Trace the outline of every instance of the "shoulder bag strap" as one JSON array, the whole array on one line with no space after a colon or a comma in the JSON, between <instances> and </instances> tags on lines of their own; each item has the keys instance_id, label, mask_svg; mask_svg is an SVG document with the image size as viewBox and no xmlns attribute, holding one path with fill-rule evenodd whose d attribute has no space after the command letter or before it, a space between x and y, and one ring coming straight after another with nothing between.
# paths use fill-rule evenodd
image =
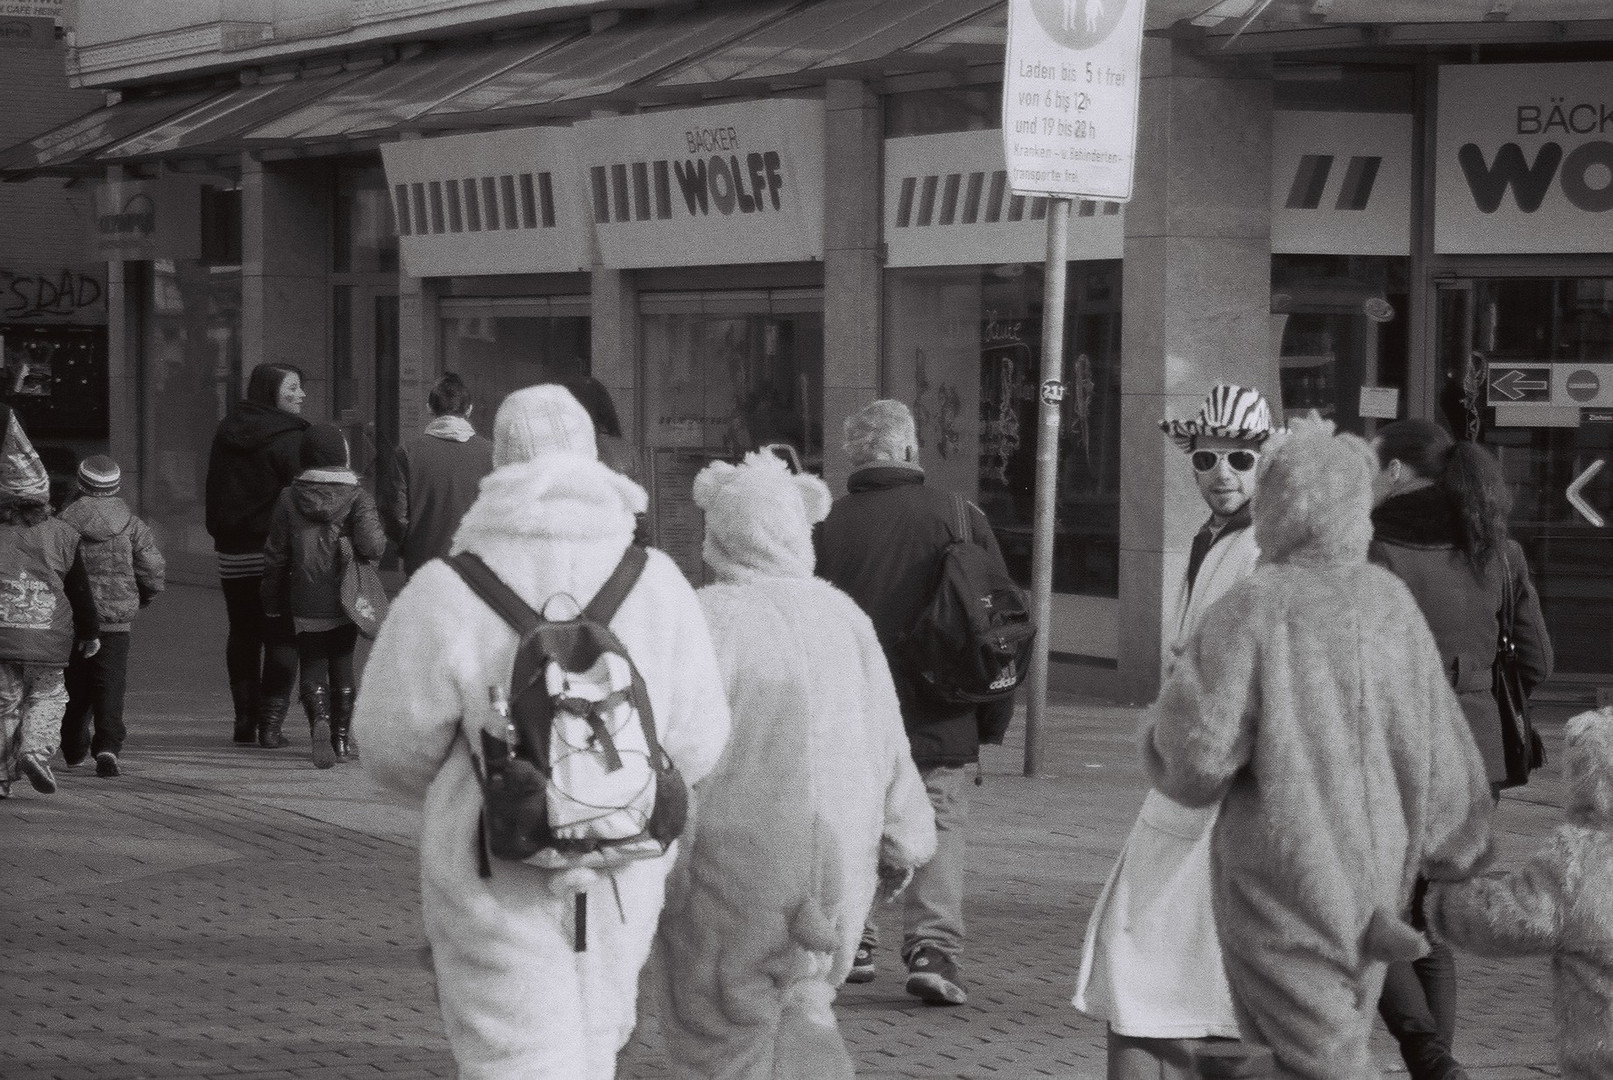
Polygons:
<instances>
[{"instance_id":1,"label":"shoulder bag strap","mask_svg":"<svg viewBox=\"0 0 1613 1080\"><path fill-rule=\"evenodd\" d=\"M630 543L616 568L582 612L582 617L607 627L622 603L636 584L647 563L647 555L643 547Z\"/></svg>"},{"instance_id":2,"label":"shoulder bag strap","mask_svg":"<svg viewBox=\"0 0 1613 1080\"><path fill-rule=\"evenodd\" d=\"M1507 549L1510 540L1504 539L1499 546L1499 552L1503 574L1503 592L1501 610L1501 632L1508 642L1512 642L1514 631L1514 604L1513 583Z\"/></svg>"},{"instance_id":3,"label":"shoulder bag strap","mask_svg":"<svg viewBox=\"0 0 1613 1080\"><path fill-rule=\"evenodd\" d=\"M952 498L953 504L953 520L950 527L953 534L954 541L960 543L969 543L972 539L972 532L968 516L967 504L962 495L953 492Z\"/></svg>"},{"instance_id":4,"label":"shoulder bag strap","mask_svg":"<svg viewBox=\"0 0 1613 1080\"><path fill-rule=\"evenodd\" d=\"M443 561L458 573L468 587L523 638L540 624L540 616L477 555L467 551L444 557Z\"/></svg>"}]
</instances>

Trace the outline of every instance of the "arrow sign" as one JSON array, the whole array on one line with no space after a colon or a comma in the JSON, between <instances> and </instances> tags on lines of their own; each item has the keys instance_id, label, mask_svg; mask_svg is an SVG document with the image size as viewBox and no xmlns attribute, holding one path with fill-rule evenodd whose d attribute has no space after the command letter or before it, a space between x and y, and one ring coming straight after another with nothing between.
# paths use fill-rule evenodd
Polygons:
<instances>
[{"instance_id":1,"label":"arrow sign","mask_svg":"<svg viewBox=\"0 0 1613 1080\"><path fill-rule=\"evenodd\" d=\"M1598 459L1585 469L1566 489L1567 502L1594 527L1605 527L1606 522L1599 512L1592 507L1580 494L1583 488L1600 473L1605 464L1605 459Z\"/></svg>"},{"instance_id":2,"label":"arrow sign","mask_svg":"<svg viewBox=\"0 0 1613 1080\"><path fill-rule=\"evenodd\" d=\"M1489 369L1489 403L1549 403L1551 382L1551 370L1549 366L1537 366L1525 367L1492 365Z\"/></svg>"}]
</instances>

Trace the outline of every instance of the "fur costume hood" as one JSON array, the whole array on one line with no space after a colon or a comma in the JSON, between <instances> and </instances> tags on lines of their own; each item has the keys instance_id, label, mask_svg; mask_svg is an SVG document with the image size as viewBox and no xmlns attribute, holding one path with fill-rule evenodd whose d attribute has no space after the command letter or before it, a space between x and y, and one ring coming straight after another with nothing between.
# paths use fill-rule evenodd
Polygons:
<instances>
[{"instance_id":1,"label":"fur costume hood","mask_svg":"<svg viewBox=\"0 0 1613 1080\"><path fill-rule=\"evenodd\" d=\"M1378 469L1369 444L1354 435L1334 435L1332 423L1315 419L1296 420L1290 431L1273 437L1261 459L1254 503L1254 530L1264 561L1302 565L1356 564L1365 562L1372 537L1372 478Z\"/></svg>"},{"instance_id":2,"label":"fur costume hood","mask_svg":"<svg viewBox=\"0 0 1613 1080\"><path fill-rule=\"evenodd\" d=\"M491 878L479 877L474 839L482 800L469 749L479 730L503 730L489 703L490 688L509 686L517 643L516 632L475 596L450 566L435 559L421 566L398 595L372 649L355 709L354 731L364 746L363 767L382 784L423 803L421 846L422 917L432 950L445 1026L461 1080L610 1080L619 1050L633 1031L638 974L648 956L675 853L626 865L602 883L589 872L558 874L494 858ZM632 537L634 512L646 505L643 490L586 455L554 452L504 466L487 476L453 543L455 551L472 551L535 610L560 593L586 604L612 573ZM690 585L667 555L651 549L647 566L610 624L644 678L661 744L691 786L711 772L728 737L729 709L704 614ZM579 889L592 894L586 952L573 949L574 895Z\"/></svg>"},{"instance_id":3,"label":"fur costume hood","mask_svg":"<svg viewBox=\"0 0 1613 1080\"><path fill-rule=\"evenodd\" d=\"M1263 560L1247 581L1208 610L1198 630L1174 649L1159 698L1144 719L1143 750L1148 771L1160 792L1188 806L1222 805L1211 840L1216 916L1230 986L1252 1038L1272 1046L1284 1075L1331 1080L1377 1077L1368 1048L1371 1013L1360 1005L1377 997L1386 961L1417 956L1427 943L1397 916L1408 907L1415 877L1458 878L1470 873L1488 851L1491 798L1486 773L1426 622L1403 582L1367 561L1372 463L1366 444L1354 436L1331 436L1329 426L1303 423L1265 455L1253 512Z\"/></svg>"},{"instance_id":4,"label":"fur costume hood","mask_svg":"<svg viewBox=\"0 0 1613 1080\"><path fill-rule=\"evenodd\" d=\"M693 484L693 500L707 515L703 557L722 581L756 577L812 577L816 560L810 528L826 518L833 500L826 484L811 474L792 475L783 461L769 453L750 452L739 467L716 461L699 472Z\"/></svg>"},{"instance_id":5,"label":"fur costume hood","mask_svg":"<svg viewBox=\"0 0 1613 1080\"><path fill-rule=\"evenodd\" d=\"M733 739L704 788L699 825L672 881L658 939L662 954L662 1023L674 1076L691 1080L850 1080L852 1064L836 1028L831 1004L850 967L875 890L878 864L914 869L932 857L936 841L932 809L911 756L892 679L871 621L849 596L812 575L810 528L828 508L828 492L817 478L792 475L771 455L752 454L738 467L716 462L696 477L695 498L707 511L706 555L720 579L697 594L708 618L733 716Z\"/></svg>"},{"instance_id":6,"label":"fur costume hood","mask_svg":"<svg viewBox=\"0 0 1613 1080\"><path fill-rule=\"evenodd\" d=\"M1565 823L1556 828L1549 844L1520 867L1430 889L1425 906L1431 932L1458 947L1490 956L1551 955L1559 1059L1563 1080L1602 1080L1613 1075L1613 708L1606 707L1576 716L1566 725L1563 773L1569 789Z\"/></svg>"}]
</instances>

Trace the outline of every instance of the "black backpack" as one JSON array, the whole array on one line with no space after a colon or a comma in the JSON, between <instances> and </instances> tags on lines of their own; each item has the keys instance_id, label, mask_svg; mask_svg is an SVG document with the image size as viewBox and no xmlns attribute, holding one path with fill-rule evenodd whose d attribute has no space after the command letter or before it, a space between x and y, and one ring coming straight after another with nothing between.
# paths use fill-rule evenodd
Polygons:
<instances>
[{"instance_id":1,"label":"black backpack","mask_svg":"<svg viewBox=\"0 0 1613 1080\"><path fill-rule=\"evenodd\" d=\"M467 585L520 635L509 688L490 687L493 706L506 723L503 739L483 729L472 755L483 793L478 869L484 878L492 873L487 854L556 871L581 867L608 870L634 860L659 857L684 829L689 804L685 781L658 741L650 699L640 673L609 624L646 565L645 549L630 544L616 569L589 604L572 619L550 620L532 609L476 555L465 551L445 559Z\"/></svg>"},{"instance_id":2,"label":"black backpack","mask_svg":"<svg viewBox=\"0 0 1613 1080\"><path fill-rule=\"evenodd\" d=\"M1027 675L1036 632L1024 591L1011 579L1001 561L973 541L967 506L961 496L953 495L954 516L948 527L952 537L939 556L927 602L897 644L898 655L905 668L931 697L940 702L963 705L995 701L1011 695Z\"/></svg>"}]
</instances>

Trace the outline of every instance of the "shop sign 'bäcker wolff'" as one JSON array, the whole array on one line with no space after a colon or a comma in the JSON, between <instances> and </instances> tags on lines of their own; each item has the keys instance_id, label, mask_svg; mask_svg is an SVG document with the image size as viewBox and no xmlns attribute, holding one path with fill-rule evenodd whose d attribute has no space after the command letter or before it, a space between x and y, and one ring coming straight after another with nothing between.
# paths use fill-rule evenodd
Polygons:
<instances>
[{"instance_id":1,"label":"shop sign 'b\u00e4cker wolff'","mask_svg":"<svg viewBox=\"0 0 1613 1080\"><path fill-rule=\"evenodd\" d=\"M784 99L659 112L581 122L575 126L583 159L588 202L603 263L612 269L821 260L823 243L823 103L816 101Z\"/></svg>"},{"instance_id":2,"label":"shop sign 'b\u00e4cker wolff'","mask_svg":"<svg viewBox=\"0 0 1613 1080\"><path fill-rule=\"evenodd\" d=\"M1450 65L1440 68L1436 152L1435 251L1442 253L1606 253L1613 221L1613 63Z\"/></svg>"}]
</instances>

